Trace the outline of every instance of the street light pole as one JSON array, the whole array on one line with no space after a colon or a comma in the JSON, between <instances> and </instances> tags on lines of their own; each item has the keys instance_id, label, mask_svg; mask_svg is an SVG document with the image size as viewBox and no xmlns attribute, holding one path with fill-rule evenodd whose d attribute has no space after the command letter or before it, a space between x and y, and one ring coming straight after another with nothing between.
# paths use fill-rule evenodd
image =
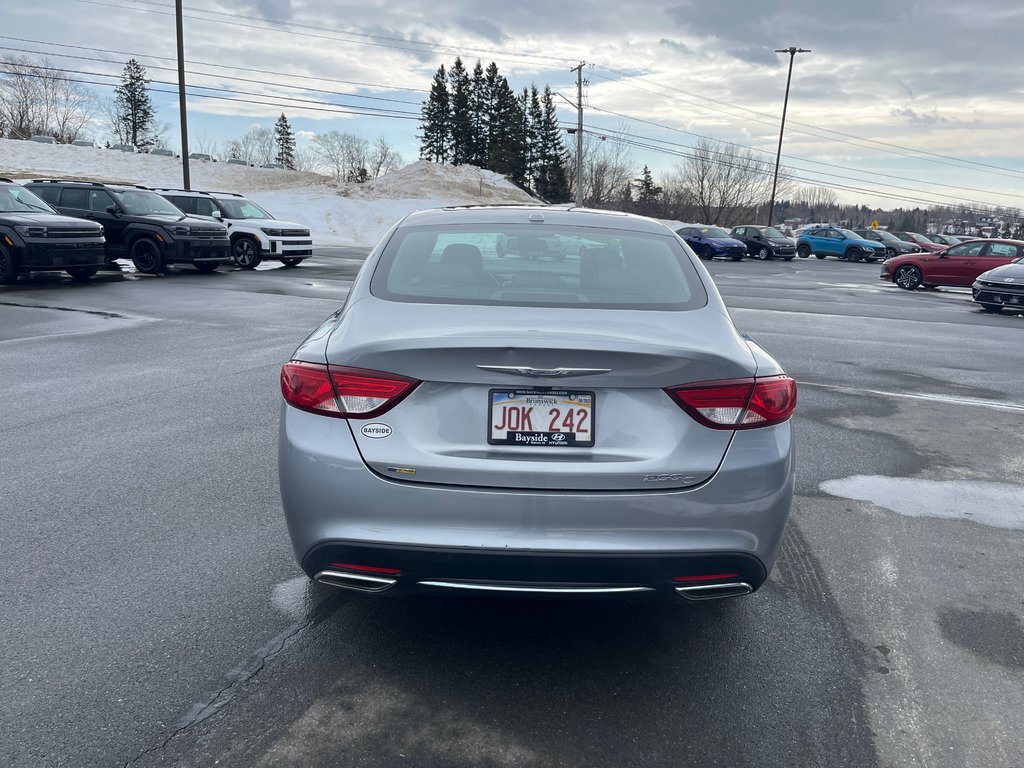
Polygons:
<instances>
[{"instance_id":1,"label":"street light pole","mask_svg":"<svg viewBox=\"0 0 1024 768\"><path fill-rule=\"evenodd\" d=\"M176 25L178 68L179 102L181 139L181 149L183 184L184 190L190 190L189 156L185 82L182 0L176 0L175 10L176 16Z\"/></svg>"},{"instance_id":2,"label":"street light pole","mask_svg":"<svg viewBox=\"0 0 1024 768\"><path fill-rule=\"evenodd\" d=\"M773 224L774 208L783 138L791 79L795 54L812 52L808 49L803 49L792 46L785 49L776 49L775 53L788 53L790 57L782 117L781 121L777 155L774 172L772 188L768 212L768 219L767 224L770 228Z\"/></svg>"}]
</instances>

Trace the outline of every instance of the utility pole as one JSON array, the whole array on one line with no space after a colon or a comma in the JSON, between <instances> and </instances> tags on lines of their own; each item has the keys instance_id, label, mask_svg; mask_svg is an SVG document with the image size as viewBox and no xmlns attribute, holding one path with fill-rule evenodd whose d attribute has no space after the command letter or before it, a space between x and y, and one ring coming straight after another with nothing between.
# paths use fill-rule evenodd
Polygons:
<instances>
[{"instance_id":1,"label":"utility pole","mask_svg":"<svg viewBox=\"0 0 1024 768\"><path fill-rule=\"evenodd\" d=\"M769 205L767 226L773 226L774 208L783 137L793 65L795 54L812 52L809 50L792 46L785 49L776 49L775 53L788 53L790 57L783 109L775 168L774 172L771 196Z\"/></svg>"},{"instance_id":2,"label":"utility pole","mask_svg":"<svg viewBox=\"0 0 1024 768\"><path fill-rule=\"evenodd\" d=\"M577 104L578 117L577 134L576 175L576 207L583 207L583 91L583 83L582 72L585 62L581 62L578 66L569 70L577 73L577 89L578 93Z\"/></svg>"},{"instance_id":3,"label":"utility pole","mask_svg":"<svg viewBox=\"0 0 1024 768\"><path fill-rule=\"evenodd\" d=\"M175 6L176 18L179 100L181 139L181 149L183 184L184 190L190 190L189 155L185 79L185 68L183 32L182 0L176 0Z\"/></svg>"}]
</instances>

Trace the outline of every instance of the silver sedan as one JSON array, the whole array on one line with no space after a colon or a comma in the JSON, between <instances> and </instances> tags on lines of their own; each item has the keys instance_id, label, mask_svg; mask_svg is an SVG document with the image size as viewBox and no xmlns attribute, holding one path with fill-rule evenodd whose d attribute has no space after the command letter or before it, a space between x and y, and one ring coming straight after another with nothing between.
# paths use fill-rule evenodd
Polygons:
<instances>
[{"instance_id":1,"label":"silver sedan","mask_svg":"<svg viewBox=\"0 0 1024 768\"><path fill-rule=\"evenodd\" d=\"M774 563L791 505L794 471L791 419L796 403L796 384L764 350L737 332L708 273L680 237L653 220L616 213L528 206L445 209L411 214L394 227L370 254L344 305L305 340L283 367L279 449L280 491L296 558L308 575L325 584L366 592L403 591L543 595L644 595L701 600L748 594L764 583ZM500 245L539 238L559 257L520 257Z\"/></svg>"}]
</instances>

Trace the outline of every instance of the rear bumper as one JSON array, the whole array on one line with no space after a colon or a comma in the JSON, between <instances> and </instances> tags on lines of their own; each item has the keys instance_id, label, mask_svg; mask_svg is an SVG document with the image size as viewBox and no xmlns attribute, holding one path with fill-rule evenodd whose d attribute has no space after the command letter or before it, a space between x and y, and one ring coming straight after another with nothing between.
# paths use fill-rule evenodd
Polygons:
<instances>
[{"instance_id":1,"label":"rear bumper","mask_svg":"<svg viewBox=\"0 0 1024 768\"><path fill-rule=\"evenodd\" d=\"M422 580L455 579L568 583L636 583L672 593L672 577L700 573L739 573L756 589L771 571L790 509L793 490L793 444L790 424L736 433L717 473L705 483L687 490L628 492L531 491L417 484L386 479L368 470L358 452L348 423L283 406L279 437L279 473L282 502L296 558L311 577L334 561L402 570L400 585L418 589Z\"/></svg>"}]
</instances>

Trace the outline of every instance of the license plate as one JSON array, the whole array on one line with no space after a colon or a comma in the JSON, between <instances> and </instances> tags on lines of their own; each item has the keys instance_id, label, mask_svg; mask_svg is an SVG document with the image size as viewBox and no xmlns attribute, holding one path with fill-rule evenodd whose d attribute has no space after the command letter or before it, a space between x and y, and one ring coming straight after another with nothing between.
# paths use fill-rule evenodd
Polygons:
<instances>
[{"instance_id":1,"label":"license plate","mask_svg":"<svg viewBox=\"0 0 1024 768\"><path fill-rule=\"evenodd\" d=\"M594 445L594 393L585 391L496 389L490 391L488 443L494 445L513 445L547 447L590 447Z\"/></svg>"}]
</instances>

